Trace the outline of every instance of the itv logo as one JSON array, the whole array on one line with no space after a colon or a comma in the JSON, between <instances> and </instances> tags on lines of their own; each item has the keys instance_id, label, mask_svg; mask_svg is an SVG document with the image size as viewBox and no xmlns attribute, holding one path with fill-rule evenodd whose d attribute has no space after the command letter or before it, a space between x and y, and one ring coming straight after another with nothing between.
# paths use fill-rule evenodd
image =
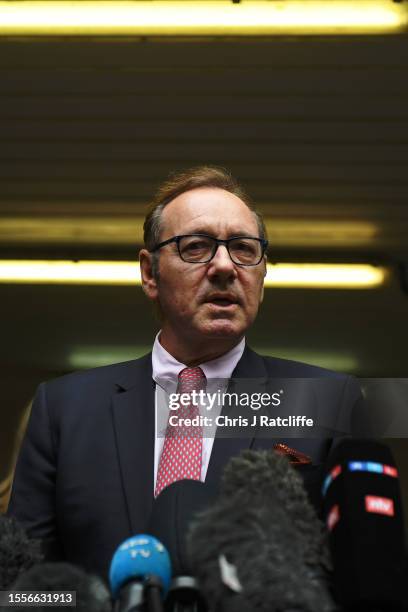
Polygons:
<instances>
[{"instance_id":1,"label":"itv logo","mask_svg":"<svg viewBox=\"0 0 408 612\"><path fill-rule=\"evenodd\" d=\"M392 499L377 496L373 496L367 495L365 498L365 508L367 512L380 514L388 516L394 516L394 503Z\"/></svg>"}]
</instances>

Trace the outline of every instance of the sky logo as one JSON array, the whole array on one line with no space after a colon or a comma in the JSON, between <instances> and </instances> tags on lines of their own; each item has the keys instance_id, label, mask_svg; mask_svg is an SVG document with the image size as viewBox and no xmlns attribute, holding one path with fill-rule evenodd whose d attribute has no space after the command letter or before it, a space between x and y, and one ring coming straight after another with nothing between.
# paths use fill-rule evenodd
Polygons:
<instances>
[{"instance_id":1,"label":"sky logo","mask_svg":"<svg viewBox=\"0 0 408 612\"><path fill-rule=\"evenodd\" d=\"M398 477L398 473L397 469L391 466L385 465L380 463L367 461L353 461L348 463L348 470L354 472L359 471L363 471L368 472L387 475L393 477Z\"/></svg>"},{"instance_id":2,"label":"sky logo","mask_svg":"<svg viewBox=\"0 0 408 612\"><path fill-rule=\"evenodd\" d=\"M340 475L342 470L341 465L336 465L330 472L326 477L323 483L322 489L322 493L324 497L330 485L333 481L336 478Z\"/></svg>"},{"instance_id":3,"label":"sky logo","mask_svg":"<svg viewBox=\"0 0 408 612\"><path fill-rule=\"evenodd\" d=\"M384 474L385 474L389 476L397 478L398 476L398 472L396 468L391 466L384 465Z\"/></svg>"},{"instance_id":4,"label":"sky logo","mask_svg":"<svg viewBox=\"0 0 408 612\"><path fill-rule=\"evenodd\" d=\"M377 462L365 461L352 461L348 463L348 470L352 472L369 472L377 474L381 474L396 478L398 477L398 472L396 468L392 466L382 464ZM329 473L324 480L322 487L322 494L325 496L330 485L342 472L342 468L340 464L337 464Z\"/></svg>"},{"instance_id":5,"label":"sky logo","mask_svg":"<svg viewBox=\"0 0 408 612\"><path fill-rule=\"evenodd\" d=\"M337 465L332 469L330 473L332 477L333 481L337 476L339 476L342 470L341 465Z\"/></svg>"},{"instance_id":6,"label":"sky logo","mask_svg":"<svg viewBox=\"0 0 408 612\"><path fill-rule=\"evenodd\" d=\"M333 529L340 519L340 512L339 505L335 504L331 509L328 514L326 524L327 522L327 527L329 531L332 531Z\"/></svg>"},{"instance_id":7,"label":"sky logo","mask_svg":"<svg viewBox=\"0 0 408 612\"><path fill-rule=\"evenodd\" d=\"M367 462L366 465L367 471L378 473L383 473L383 465L379 463L369 462Z\"/></svg>"}]
</instances>

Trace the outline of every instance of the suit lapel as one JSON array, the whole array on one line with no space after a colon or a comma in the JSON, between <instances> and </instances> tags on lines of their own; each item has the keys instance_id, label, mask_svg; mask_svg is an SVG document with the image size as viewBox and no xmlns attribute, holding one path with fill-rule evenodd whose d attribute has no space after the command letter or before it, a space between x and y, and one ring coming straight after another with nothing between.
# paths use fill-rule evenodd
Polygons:
<instances>
[{"instance_id":1,"label":"suit lapel","mask_svg":"<svg viewBox=\"0 0 408 612\"><path fill-rule=\"evenodd\" d=\"M236 379L240 378L267 378L268 374L265 365L263 357L255 352L246 345L243 354L236 367L231 377Z\"/></svg>"},{"instance_id":2,"label":"suit lapel","mask_svg":"<svg viewBox=\"0 0 408 612\"><path fill-rule=\"evenodd\" d=\"M151 353L137 362L123 374L117 383L117 391L112 400L112 414L123 487L128 511L131 534L137 533L146 528L153 501L154 432L154 384L152 376Z\"/></svg>"},{"instance_id":3,"label":"suit lapel","mask_svg":"<svg viewBox=\"0 0 408 612\"><path fill-rule=\"evenodd\" d=\"M255 436L247 436L238 438L234 437L219 437L219 430L218 430L215 438L207 473L206 482L213 486L217 486L224 467L230 457L237 455L243 450L251 447ZM232 375L232 379L258 379L267 378L267 373L263 358L246 346L243 354ZM231 383L228 390L232 390ZM226 413L223 408L222 413Z\"/></svg>"}]
</instances>

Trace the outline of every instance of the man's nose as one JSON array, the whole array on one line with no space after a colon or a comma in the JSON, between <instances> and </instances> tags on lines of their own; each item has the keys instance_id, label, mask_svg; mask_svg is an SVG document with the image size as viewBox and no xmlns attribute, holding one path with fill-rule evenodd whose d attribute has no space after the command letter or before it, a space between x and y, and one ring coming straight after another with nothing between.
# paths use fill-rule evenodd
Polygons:
<instances>
[{"instance_id":1,"label":"man's nose","mask_svg":"<svg viewBox=\"0 0 408 612\"><path fill-rule=\"evenodd\" d=\"M210 262L209 266L209 274L222 274L228 276L236 274L236 268L229 255L226 245L220 243L216 252L213 258Z\"/></svg>"}]
</instances>

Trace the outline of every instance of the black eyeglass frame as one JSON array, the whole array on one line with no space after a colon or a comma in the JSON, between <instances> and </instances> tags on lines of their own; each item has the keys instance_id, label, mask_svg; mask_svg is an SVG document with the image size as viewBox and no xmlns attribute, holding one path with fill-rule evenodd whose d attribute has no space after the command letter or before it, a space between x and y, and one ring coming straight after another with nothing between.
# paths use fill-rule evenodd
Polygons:
<instances>
[{"instance_id":1,"label":"black eyeglass frame","mask_svg":"<svg viewBox=\"0 0 408 612\"><path fill-rule=\"evenodd\" d=\"M231 261L236 265L248 267L259 265L265 254L268 245L268 241L264 239L251 236L233 236L228 239L219 239L206 234L197 233L195 234L177 235L158 244L152 249L149 252L153 253L165 246L174 242L176 243L179 255L182 260L187 263L197 264L208 263L213 259L220 245L225 245ZM191 261L186 261L181 254L179 243L180 244L181 239L189 237L201 237L208 238L214 241L215 248L210 258L204 261L197 262ZM258 261L252 264L246 264L234 261L229 250L229 244L232 240L236 240L238 239L250 239L258 241L261 245L262 249L261 255Z\"/></svg>"}]
</instances>

